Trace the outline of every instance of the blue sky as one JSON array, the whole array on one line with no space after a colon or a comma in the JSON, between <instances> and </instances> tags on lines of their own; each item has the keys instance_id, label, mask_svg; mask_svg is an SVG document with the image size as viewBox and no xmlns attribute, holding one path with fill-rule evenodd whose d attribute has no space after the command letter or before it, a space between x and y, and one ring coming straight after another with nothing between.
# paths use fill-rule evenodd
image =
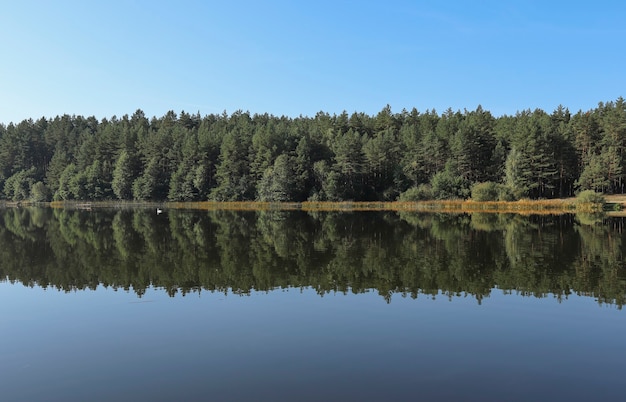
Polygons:
<instances>
[{"instance_id":1,"label":"blue sky","mask_svg":"<svg viewBox=\"0 0 626 402\"><path fill-rule=\"evenodd\" d=\"M340 1L98 1L19 1L3 1L0 16L0 123L67 114L102 117L129 115L139 108L149 116L161 116L169 110L206 114L240 110L286 116L314 115L319 111L377 114L388 103L394 112L415 107L419 110L473 109L479 104L497 116L529 108L541 108L551 113L560 103L572 111L593 109L601 101L610 101L626 95L626 2L620 1Z\"/></svg>"}]
</instances>

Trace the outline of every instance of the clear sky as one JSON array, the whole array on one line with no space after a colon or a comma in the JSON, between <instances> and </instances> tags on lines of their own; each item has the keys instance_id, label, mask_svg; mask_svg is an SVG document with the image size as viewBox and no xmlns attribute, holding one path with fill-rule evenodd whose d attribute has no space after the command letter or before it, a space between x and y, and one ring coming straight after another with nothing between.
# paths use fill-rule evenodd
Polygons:
<instances>
[{"instance_id":1,"label":"clear sky","mask_svg":"<svg viewBox=\"0 0 626 402\"><path fill-rule=\"evenodd\" d=\"M139 108L149 116L161 116L168 111L208 114L240 110L286 116L314 115L319 111L376 114L388 103L394 112L415 107L419 110L474 109L479 104L497 116L535 107L551 112L561 103L572 111L593 109L601 101L610 101L626 95L626 1L606 1L505 1L416 1L403 0L369 1L284 0L164 1L64 1L0 0L0 123L69 114L106 118L131 114Z\"/></svg>"}]
</instances>

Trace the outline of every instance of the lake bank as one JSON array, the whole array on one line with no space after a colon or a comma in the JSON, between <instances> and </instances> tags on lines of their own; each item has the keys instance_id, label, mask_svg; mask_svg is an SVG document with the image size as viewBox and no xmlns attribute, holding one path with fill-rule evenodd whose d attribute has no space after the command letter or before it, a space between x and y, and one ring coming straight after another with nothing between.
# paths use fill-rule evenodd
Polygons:
<instances>
[{"instance_id":1,"label":"lake bank","mask_svg":"<svg viewBox=\"0 0 626 402\"><path fill-rule=\"evenodd\" d=\"M561 214L579 212L597 212L602 211L602 204L578 203L575 197L564 199L534 200L525 199L517 201L484 201L480 202L471 200L440 200L409 202L378 202L374 201L360 202L351 201L333 202L288 202L284 203L247 201L233 202L217 202L213 201L195 202L158 202L112 201L96 202L74 201L56 201L48 203L13 202L1 202L0 207L22 207L32 205L56 208L82 209L86 210L106 208L120 209L127 208L184 209L207 210L257 210L264 211L268 210L289 211L293 210L318 211L405 211L453 213L478 212L488 213L551 214ZM620 215L626 206L626 195L605 195L606 202L604 209Z\"/></svg>"}]
</instances>

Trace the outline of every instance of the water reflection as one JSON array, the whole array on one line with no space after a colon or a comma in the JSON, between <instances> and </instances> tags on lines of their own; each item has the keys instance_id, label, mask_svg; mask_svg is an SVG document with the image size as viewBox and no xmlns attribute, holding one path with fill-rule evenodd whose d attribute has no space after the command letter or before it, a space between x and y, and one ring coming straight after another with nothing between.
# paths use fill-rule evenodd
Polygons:
<instances>
[{"instance_id":1,"label":"water reflection","mask_svg":"<svg viewBox=\"0 0 626 402\"><path fill-rule=\"evenodd\" d=\"M251 291L291 287L311 287L322 295L331 292L362 292L374 289L389 302L394 295L431 297L469 295L479 302L497 289L540 297L552 295L564 300L572 293L593 297L600 302L622 307L626 299L626 272L623 261L624 219L570 215L525 217L517 215L477 213L470 215L370 212L361 213L253 211L193 211L171 210L157 216L153 210L99 210L87 211L35 208L0 210L0 277L32 286L52 287L67 291L103 286L135 291L140 296L151 286L162 288L171 295L209 290L245 294Z\"/></svg>"}]
</instances>

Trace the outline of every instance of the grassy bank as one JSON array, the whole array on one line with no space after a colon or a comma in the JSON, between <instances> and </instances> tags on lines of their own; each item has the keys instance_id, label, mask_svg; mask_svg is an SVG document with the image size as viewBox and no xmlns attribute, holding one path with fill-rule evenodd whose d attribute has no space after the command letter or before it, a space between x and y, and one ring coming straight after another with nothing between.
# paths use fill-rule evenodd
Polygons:
<instances>
[{"instance_id":1,"label":"grassy bank","mask_svg":"<svg viewBox=\"0 0 626 402\"><path fill-rule=\"evenodd\" d=\"M511 202L495 201L478 202L470 200L449 200L406 202L313 202L291 203L243 202L205 202L183 203L165 203L166 208L214 210L293 210L316 211L391 211L458 212L525 213L533 214L540 213L549 213L554 214L580 212L594 212L602 210L602 204L586 203L580 203L574 198L566 199L540 200L523 200Z\"/></svg>"},{"instance_id":2,"label":"grassy bank","mask_svg":"<svg viewBox=\"0 0 626 402\"><path fill-rule=\"evenodd\" d=\"M149 202L119 201L90 202L78 201L65 202L35 203L22 202L18 203L1 202L0 206L9 207L18 207L30 205L49 206L55 208L79 209L86 210L107 208L112 209L143 208L214 210L259 210L263 211L276 210L331 211L398 211L449 212L456 213L469 212L539 214L543 213L554 214L580 212L596 212L602 210L603 204L587 203L582 203L573 198L565 199L537 200L526 199L512 202L498 201L488 201L480 202L469 200L441 200L410 202L312 202L290 203L260 202L249 201L241 202ZM607 196L607 205L611 211L626 206L626 196Z\"/></svg>"}]
</instances>

